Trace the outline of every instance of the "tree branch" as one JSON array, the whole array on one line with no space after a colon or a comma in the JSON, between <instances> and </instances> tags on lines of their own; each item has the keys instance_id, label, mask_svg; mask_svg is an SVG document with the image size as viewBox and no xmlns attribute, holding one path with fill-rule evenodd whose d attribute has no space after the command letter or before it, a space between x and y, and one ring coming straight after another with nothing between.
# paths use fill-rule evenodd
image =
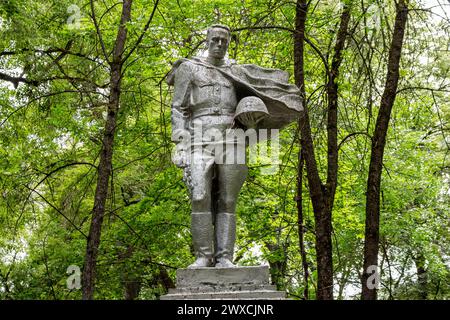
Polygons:
<instances>
[{"instance_id":1,"label":"tree branch","mask_svg":"<svg viewBox=\"0 0 450 320\"><path fill-rule=\"evenodd\" d=\"M61 166L53 170L48 173L46 173L44 178L40 180L34 188L35 189L43 182L49 177L53 174L61 170L71 166L80 165L88 165L96 169L98 167L93 164L86 162L72 162L74 163L69 163Z\"/></svg>"},{"instance_id":2,"label":"tree branch","mask_svg":"<svg viewBox=\"0 0 450 320\"><path fill-rule=\"evenodd\" d=\"M55 92L43 95L36 98L34 98L27 103L19 107L13 111L8 115L6 117L0 124L1 128L9 119L12 116L16 113L30 105L32 103L41 99L50 97L66 93L94 93L99 94L104 96L105 95L101 93L96 91L78 90L62 90L64 91Z\"/></svg>"},{"instance_id":3,"label":"tree branch","mask_svg":"<svg viewBox=\"0 0 450 320\"><path fill-rule=\"evenodd\" d=\"M141 43L152 21L158 5L159 4L159 0L156 0L153 9L149 18L141 34L136 42L132 48L122 61L123 63L127 61L128 59Z\"/></svg>"},{"instance_id":4,"label":"tree branch","mask_svg":"<svg viewBox=\"0 0 450 320\"><path fill-rule=\"evenodd\" d=\"M88 81L84 78L76 77L71 77L67 75L61 76L55 76L47 78L41 79L31 79L25 78L21 76L17 77L13 76L0 72L0 80L7 81L13 83L15 89L17 88L19 83L23 83L36 87L43 83L51 81L60 80L66 80L70 82L76 81L83 82L88 82L94 85L99 88L105 88L108 86L106 85L98 85L95 83Z\"/></svg>"},{"instance_id":5,"label":"tree branch","mask_svg":"<svg viewBox=\"0 0 450 320\"><path fill-rule=\"evenodd\" d=\"M39 84L40 83L36 80L32 80L25 78L21 76L17 77L11 76L2 72L0 72L0 80L11 82L14 86L15 90L18 87L19 83L25 83L34 86L38 86Z\"/></svg>"},{"instance_id":6,"label":"tree branch","mask_svg":"<svg viewBox=\"0 0 450 320\"><path fill-rule=\"evenodd\" d=\"M397 90L397 94L398 94L404 91L411 90L424 90L434 92L450 92L450 90L443 89L448 86L444 86L440 88L431 88L425 87L415 86L413 87L407 87Z\"/></svg>"},{"instance_id":7,"label":"tree branch","mask_svg":"<svg viewBox=\"0 0 450 320\"><path fill-rule=\"evenodd\" d=\"M83 58L92 62L103 64L98 60L98 56L93 58L88 56L80 52L74 52L69 50L65 48L52 48L44 50L40 49L36 49L24 48L18 51L6 51L0 52L0 57L3 56L9 56L27 53L29 52L46 54L57 53L63 53L68 55L72 55L78 57Z\"/></svg>"},{"instance_id":8,"label":"tree branch","mask_svg":"<svg viewBox=\"0 0 450 320\"><path fill-rule=\"evenodd\" d=\"M279 26L251 26L249 27L244 27L240 28L232 29L232 32L235 32L247 30L257 30L272 29L276 29L280 30L287 31L293 34L299 32L295 30L287 27ZM316 52L322 61L326 70L328 75L329 73L328 71L329 69L327 60L320 50L310 39L305 36L304 41L310 45L312 49Z\"/></svg>"},{"instance_id":9,"label":"tree branch","mask_svg":"<svg viewBox=\"0 0 450 320\"><path fill-rule=\"evenodd\" d=\"M107 62L109 63L109 61L108 56L106 52L106 48L104 43L100 29L96 18L93 0L90 0L90 4L92 17L96 32L99 38L99 42L100 42L103 54L104 55Z\"/></svg>"},{"instance_id":10,"label":"tree branch","mask_svg":"<svg viewBox=\"0 0 450 320\"><path fill-rule=\"evenodd\" d=\"M51 207L67 220L73 227L83 235L86 239L88 238L86 234L77 226L76 226L74 222L69 219L64 213L46 199L44 196L34 189L31 188L26 185L24 185L26 188L35 193Z\"/></svg>"},{"instance_id":11,"label":"tree branch","mask_svg":"<svg viewBox=\"0 0 450 320\"><path fill-rule=\"evenodd\" d=\"M347 136L343 138L339 144L337 149L340 150L341 146L350 138L357 135L363 135L367 136L371 141L372 139L372 137L366 132L354 132L347 135Z\"/></svg>"}]
</instances>

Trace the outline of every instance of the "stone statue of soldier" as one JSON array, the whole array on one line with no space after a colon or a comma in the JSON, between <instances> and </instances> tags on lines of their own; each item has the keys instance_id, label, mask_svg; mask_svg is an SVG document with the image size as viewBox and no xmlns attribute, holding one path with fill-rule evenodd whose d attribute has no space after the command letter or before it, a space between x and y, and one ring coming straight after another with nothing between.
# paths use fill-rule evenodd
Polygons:
<instances>
[{"instance_id":1,"label":"stone statue of soldier","mask_svg":"<svg viewBox=\"0 0 450 320\"><path fill-rule=\"evenodd\" d=\"M232 158L238 148L236 139L228 139L226 133L234 128L245 128L262 129L279 128L295 120L302 109L297 86L287 84L288 74L280 70L263 68L253 65L239 65L225 58L231 38L230 28L223 25L212 25L207 32L207 43L208 49L206 58L182 59L176 62L168 76L167 82L174 87L172 106L172 140L177 144L173 160L176 165L184 169L185 181L189 188L192 204L191 231L196 259L188 268L207 267L234 267L233 254L236 236L236 216L235 212L238 195L247 175L247 165ZM210 139L195 139L196 134ZM211 129L215 132L215 139L210 138Z\"/></svg>"}]
</instances>

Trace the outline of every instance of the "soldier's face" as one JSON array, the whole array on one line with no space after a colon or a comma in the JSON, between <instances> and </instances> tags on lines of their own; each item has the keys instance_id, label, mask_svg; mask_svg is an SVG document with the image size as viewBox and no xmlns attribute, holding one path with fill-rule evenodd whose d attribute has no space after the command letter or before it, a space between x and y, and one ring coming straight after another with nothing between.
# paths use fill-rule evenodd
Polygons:
<instances>
[{"instance_id":1,"label":"soldier's face","mask_svg":"<svg viewBox=\"0 0 450 320\"><path fill-rule=\"evenodd\" d=\"M210 31L208 38L208 52L209 56L216 59L220 59L224 58L228 48L229 42L229 35L227 31L223 29L219 28L215 28Z\"/></svg>"}]
</instances>

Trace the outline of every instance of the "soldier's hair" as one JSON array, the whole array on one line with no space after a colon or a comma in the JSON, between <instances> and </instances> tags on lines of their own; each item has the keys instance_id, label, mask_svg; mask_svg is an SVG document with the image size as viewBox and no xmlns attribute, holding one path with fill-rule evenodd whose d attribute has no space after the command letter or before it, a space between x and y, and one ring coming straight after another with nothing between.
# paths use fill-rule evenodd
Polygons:
<instances>
[{"instance_id":1,"label":"soldier's hair","mask_svg":"<svg viewBox=\"0 0 450 320\"><path fill-rule=\"evenodd\" d=\"M231 31L229 27L225 25L219 24L213 24L215 25L211 25L207 30L207 38L209 39L210 34L213 29L217 29L217 28L226 30L227 31L229 36L228 37L230 41L231 37Z\"/></svg>"}]
</instances>

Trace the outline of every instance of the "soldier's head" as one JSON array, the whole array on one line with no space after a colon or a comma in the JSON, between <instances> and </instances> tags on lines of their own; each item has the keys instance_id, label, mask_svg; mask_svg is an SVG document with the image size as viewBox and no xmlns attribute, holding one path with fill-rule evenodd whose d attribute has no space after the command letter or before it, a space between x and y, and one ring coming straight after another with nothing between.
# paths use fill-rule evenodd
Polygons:
<instances>
[{"instance_id":1,"label":"soldier's head","mask_svg":"<svg viewBox=\"0 0 450 320\"><path fill-rule=\"evenodd\" d=\"M208 53L209 57L216 59L223 59L225 56L228 49L229 44L231 37L231 32L228 26L216 24L209 27L207 31L207 35Z\"/></svg>"}]
</instances>

